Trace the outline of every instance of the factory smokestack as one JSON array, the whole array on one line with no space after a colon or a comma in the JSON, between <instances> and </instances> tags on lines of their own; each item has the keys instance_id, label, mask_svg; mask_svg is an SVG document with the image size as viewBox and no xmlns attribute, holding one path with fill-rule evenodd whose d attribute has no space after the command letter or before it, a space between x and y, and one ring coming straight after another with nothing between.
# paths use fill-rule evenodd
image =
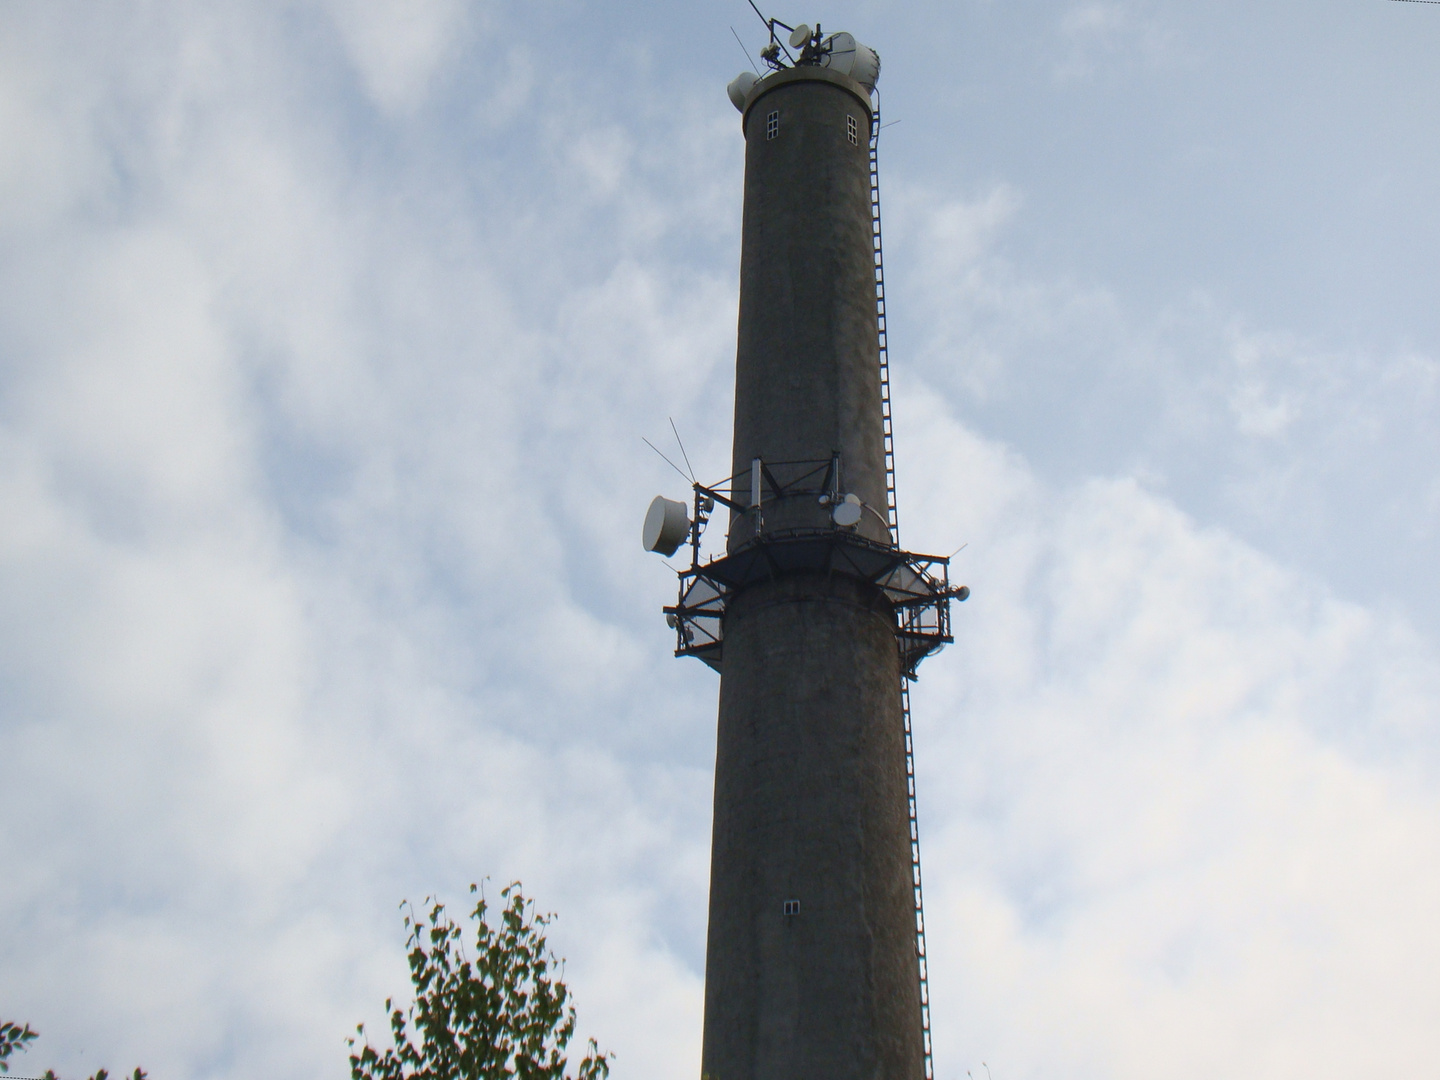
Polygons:
<instances>
[{"instance_id":1,"label":"factory smokestack","mask_svg":"<svg viewBox=\"0 0 1440 1080\"><path fill-rule=\"evenodd\" d=\"M693 557L667 618L677 633L677 654L697 656L721 673L715 783L702 1073L712 1080L926 1080L931 1073L907 684L920 660L950 641L949 600L969 593L949 586L947 560L902 551L896 529L875 152L878 118L872 99L879 57L848 35L794 27L785 51L771 20L764 78L746 72L727 88L743 119L746 154L732 475L716 485L695 484L693 522L678 503L657 498L646 524L645 547L670 553L688 539ZM702 562L699 538L718 501L729 511L725 553Z\"/></svg>"}]
</instances>

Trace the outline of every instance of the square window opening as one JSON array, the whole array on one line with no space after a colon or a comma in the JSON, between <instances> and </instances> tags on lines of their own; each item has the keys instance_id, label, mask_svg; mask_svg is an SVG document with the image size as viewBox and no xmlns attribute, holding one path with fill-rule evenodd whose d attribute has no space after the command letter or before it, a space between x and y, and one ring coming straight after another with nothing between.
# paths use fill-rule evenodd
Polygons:
<instances>
[{"instance_id":1,"label":"square window opening","mask_svg":"<svg viewBox=\"0 0 1440 1080\"><path fill-rule=\"evenodd\" d=\"M800 908L800 902L797 898L784 901L783 909L786 916L791 916L798 915Z\"/></svg>"}]
</instances>

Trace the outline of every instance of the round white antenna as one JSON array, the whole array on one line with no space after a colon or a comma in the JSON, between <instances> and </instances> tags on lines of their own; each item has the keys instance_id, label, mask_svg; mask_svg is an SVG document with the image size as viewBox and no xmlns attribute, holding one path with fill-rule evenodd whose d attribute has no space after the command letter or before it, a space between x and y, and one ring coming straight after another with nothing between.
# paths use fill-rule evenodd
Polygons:
<instances>
[{"instance_id":1,"label":"round white antenna","mask_svg":"<svg viewBox=\"0 0 1440 1080\"><path fill-rule=\"evenodd\" d=\"M745 71L736 76L727 86L727 94L729 99L738 111L744 112L746 99L751 89L760 78L754 73L749 71Z\"/></svg>"},{"instance_id":2,"label":"round white antenna","mask_svg":"<svg viewBox=\"0 0 1440 1080\"><path fill-rule=\"evenodd\" d=\"M812 35L812 30L808 25L801 23L792 32L789 38L789 43L791 48L800 49L804 47L809 41Z\"/></svg>"},{"instance_id":3,"label":"round white antenna","mask_svg":"<svg viewBox=\"0 0 1440 1080\"><path fill-rule=\"evenodd\" d=\"M843 501L839 501L832 512L832 519L836 525L843 527L852 527L859 523L863 515L863 504L857 495L852 493L844 496Z\"/></svg>"},{"instance_id":4,"label":"round white antenna","mask_svg":"<svg viewBox=\"0 0 1440 1080\"><path fill-rule=\"evenodd\" d=\"M872 49L856 41L852 34L842 32L831 36L825 41L828 47L821 59L821 65L853 78L869 90L874 91L880 71L880 61L877 53Z\"/></svg>"},{"instance_id":5,"label":"round white antenna","mask_svg":"<svg viewBox=\"0 0 1440 1080\"><path fill-rule=\"evenodd\" d=\"M649 506L645 519L643 531L643 545L645 550L658 553L667 557L673 555L689 535L690 526L685 503L657 496Z\"/></svg>"}]
</instances>

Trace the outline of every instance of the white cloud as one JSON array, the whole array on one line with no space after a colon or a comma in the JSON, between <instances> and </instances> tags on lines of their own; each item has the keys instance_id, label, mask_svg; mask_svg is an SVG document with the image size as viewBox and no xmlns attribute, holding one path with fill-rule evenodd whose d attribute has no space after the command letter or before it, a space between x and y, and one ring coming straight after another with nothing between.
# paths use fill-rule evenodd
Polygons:
<instances>
[{"instance_id":1,"label":"white cloud","mask_svg":"<svg viewBox=\"0 0 1440 1080\"><path fill-rule=\"evenodd\" d=\"M1124 481L1090 481L1065 492L1038 490L1019 464L955 426L935 400L910 402L910 454L924 456L956 491L904 491L924 511L914 529L972 540L958 562L976 594L957 614L957 646L927 665L915 696L939 1054L951 1071L986 1060L1005 1075L1202 1076L1250 1062L1270 1076L1327 1075L1381 1062L1393 1072L1419 1071L1434 1053L1429 977L1440 943L1428 926L1440 885L1435 708L1440 696L1440 668L1433 648L1395 620L1337 600L1323 586L1285 571L1221 531L1201 529L1163 501Z\"/></svg>"},{"instance_id":2,"label":"white cloud","mask_svg":"<svg viewBox=\"0 0 1440 1080\"><path fill-rule=\"evenodd\" d=\"M1384 349L1327 343L1295 332L1258 330L1244 315L1201 293L1179 298L1158 310L1139 308L1110 288L1034 272L1020 262L1021 237L1028 228L1025 193L993 189L976 198L894 183L896 211L887 215L887 247L897 301L891 336L924 379L945 394L962 418L986 434L1014 442L1046 479L1064 486L1090 475L1132 475L1163 491L1185 508L1318 577L1329 579L1350 599L1397 607L1430 633L1436 629L1428 566L1440 525L1436 512L1436 424L1440 395L1436 359L1414 348Z\"/></svg>"},{"instance_id":3,"label":"white cloud","mask_svg":"<svg viewBox=\"0 0 1440 1080\"><path fill-rule=\"evenodd\" d=\"M436 74L466 46L468 37L484 28L489 12L473 0L322 0L338 28L350 59L354 64L372 101L386 113L403 113L421 104Z\"/></svg>"},{"instance_id":4,"label":"white cloud","mask_svg":"<svg viewBox=\"0 0 1440 1080\"><path fill-rule=\"evenodd\" d=\"M1176 59L1176 32L1143 5L1103 2L1086 2L1068 7L1059 19L1058 30L1068 49L1068 56L1054 67L1053 77L1059 82L1089 79L1100 73L1113 74L1117 67L1157 68Z\"/></svg>"},{"instance_id":5,"label":"white cloud","mask_svg":"<svg viewBox=\"0 0 1440 1080\"><path fill-rule=\"evenodd\" d=\"M586 1032L620 1053L616 1075L670 1076L698 1061L715 679L699 665L673 663L659 610L674 582L635 542L645 500L680 482L638 442L677 421L699 472L727 472L740 157L732 111L689 71L623 113L609 92L646 76L600 68L519 81L508 106L486 113L456 81L488 47L489 13L440 5L336 9L337 38L243 6L189 18L163 7L89 23L18 6L7 14L33 58L0 71L0 123L25 151L6 161L0 308L0 900L0 1006L43 1032L23 1063L72 1071L143 1063L156 1076L344 1076L344 1035L406 986L396 901L438 891L460 911L469 880L520 876L557 921ZM1281 1076L1366 1054L1405 1073L1428 1057L1435 871L1435 645L1393 608L1359 603L1196 512L1182 483L1157 493L1130 479L1137 440L1153 476L1174 478L1184 453L1220 455L1236 436L1255 460L1226 476L1235 489L1347 456L1379 419L1403 428L1382 450L1425 445L1437 369L1421 349L1365 364L1296 336L1257 333L1207 300L1144 317L1112 289L1038 276L1010 245L1032 195L999 181L972 200L887 179L887 234L903 320L935 330L896 365L902 528L922 551L971 543L955 564L976 595L956 612L960 641L926 666L916 697L940 1076L986 1061L1002 1076L1220 1071L1242 1061ZM1072 471L981 421L1007 411L1056 435ZM1141 402L1153 441L1131 437L1112 398ZM1084 408L1108 435L1066 442ZM504 62L522 76L531 62L517 46ZM523 100L537 122L505 127Z\"/></svg>"}]
</instances>

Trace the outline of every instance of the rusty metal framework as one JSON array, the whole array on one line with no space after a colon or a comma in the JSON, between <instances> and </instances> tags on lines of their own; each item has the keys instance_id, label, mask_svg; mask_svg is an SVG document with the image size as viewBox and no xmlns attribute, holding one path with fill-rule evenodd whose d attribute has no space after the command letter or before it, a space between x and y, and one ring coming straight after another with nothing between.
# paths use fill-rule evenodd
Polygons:
<instances>
[{"instance_id":1,"label":"rusty metal framework","mask_svg":"<svg viewBox=\"0 0 1440 1080\"><path fill-rule=\"evenodd\" d=\"M865 537L845 526L764 531L762 522L756 536L732 552L701 563L700 538L718 502L742 514L759 513L733 500L736 481L748 471L713 486L694 484L694 516L690 531L691 567L679 572L679 594L676 604L663 609L677 636L676 656L695 656L717 671L722 670L724 616L729 598L749 585L799 572L841 575L871 584L890 602L903 675L914 680L919 663L953 641L950 618L950 599L965 600L969 588L950 586L947 557L911 553ZM839 455L829 460L762 464L765 483L777 497L826 496L838 481Z\"/></svg>"}]
</instances>

